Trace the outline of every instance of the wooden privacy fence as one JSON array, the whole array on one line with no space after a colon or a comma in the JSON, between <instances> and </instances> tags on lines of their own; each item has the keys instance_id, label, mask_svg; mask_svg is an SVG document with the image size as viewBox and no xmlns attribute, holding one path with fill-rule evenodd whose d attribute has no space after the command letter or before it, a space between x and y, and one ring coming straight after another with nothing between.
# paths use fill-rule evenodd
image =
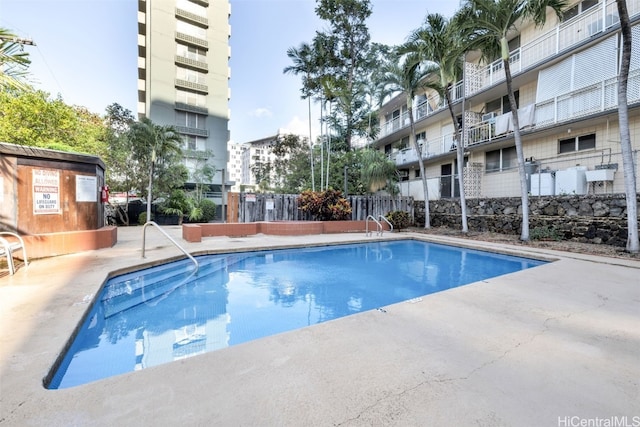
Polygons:
<instances>
[{"instance_id":1,"label":"wooden privacy fence","mask_svg":"<svg viewBox=\"0 0 640 427\"><path fill-rule=\"evenodd\" d=\"M236 214L227 216L227 222L289 221L304 221L313 219L298 208L297 200L300 195L284 194L229 193L228 202L228 211ZM365 220L370 214L376 218L380 215L384 215L393 210L407 211L413 221L414 215L414 200L410 197L397 197L372 195L366 196L354 196L346 196L352 209L351 220Z\"/></svg>"}]
</instances>

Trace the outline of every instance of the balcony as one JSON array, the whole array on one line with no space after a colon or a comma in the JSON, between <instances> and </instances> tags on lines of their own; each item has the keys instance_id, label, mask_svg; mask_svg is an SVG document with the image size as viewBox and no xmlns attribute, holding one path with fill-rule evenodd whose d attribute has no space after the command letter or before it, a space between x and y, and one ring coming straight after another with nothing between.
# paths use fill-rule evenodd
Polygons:
<instances>
[{"instance_id":1,"label":"balcony","mask_svg":"<svg viewBox=\"0 0 640 427\"><path fill-rule=\"evenodd\" d=\"M208 86L204 84L197 83L181 79L176 78L175 81L175 86L179 88L188 89L192 90L206 94L208 94Z\"/></svg>"},{"instance_id":2,"label":"balcony","mask_svg":"<svg viewBox=\"0 0 640 427\"><path fill-rule=\"evenodd\" d=\"M186 34L181 32L176 32L175 35L176 40L195 46L204 48L208 50L208 41L204 39Z\"/></svg>"},{"instance_id":3,"label":"balcony","mask_svg":"<svg viewBox=\"0 0 640 427\"><path fill-rule=\"evenodd\" d=\"M201 114L208 115L208 110L206 107L202 107L180 102L175 102L175 109L178 110L196 113Z\"/></svg>"},{"instance_id":4,"label":"balcony","mask_svg":"<svg viewBox=\"0 0 640 427\"><path fill-rule=\"evenodd\" d=\"M510 53L510 68L513 76L532 67L542 64L551 57L569 51L579 44L584 42L608 30L619 23L616 0L608 0L601 3L597 6L563 23ZM502 59L482 67L475 67L475 72L467 73L467 97L505 80ZM627 5L630 18L637 16L640 11L640 0L628 0ZM456 101L462 98L451 98Z\"/></svg>"},{"instance_id":5,"label":"balcony","mask_svg":"<svg viewBox=\"0 0 640 427\"><path fill-rule=\"evenodd\" d=\"M201 6L208 7L209 5L209 0L189 0L193 3L197 4Z\"/></svg>"},{"instance_id":6,"label":"balcony","mask_svg":"<svg viewBox=\"0 0 640 427\"><path fill-rule=\"evenodd\" d=\"M209 133L208 129L202 129L184 126L181 126L177 125L175 126L174 126L178 133L189 135L204 137L208 137Z\"/></svg>"},{"instance_id":7,"label":"balcony","mask_svg":"<svg viewBox=\"0 0 640 427\"><path fill-rule=\"evenodd\" d=\"M618 108L617 99L617 78L611 78L598 83L557 97L553 99L519 109L520 127L529 131L534 130L541 130L559 125L565 122L588 117L603 112L612 111ZM509 137L513 134L513 127L510 121L511 112L498 116L494 120L468 125L466 130L465 146L470 148L477 145L489 143ZM452 133L420 143L422 159L424 160L450 152L455 149ZM629 74L628 83L628 104L635 104L640 102L640 70L634 70ZM418 161L414 149L410 147L399 151L391 156L398 168ZM531 114L531 120L526 118L527 113Z\"/></svg>"},{"instance_id":8,"label":"balcony","mask_svg":"<svg viewBox=\"0 0 640 427\"><path fill-rule=\"evenodd\" d=\"M183 65L192 68L204 71L208 71L208 64L205 62L179 55L175 55L175 60L176 64Z\"/></svg>"},{"instance_id":9,"label":"balcony","mask_svg":"<svg viewBox=\"0 0 640 427\"><path fill-rule=\"evenodd\" d=\"M176 16L184 20L189 22L200 26L208 29L208 18L199 15L180 8L176 8L175 12Z\"/></svg>"}]
</instances>

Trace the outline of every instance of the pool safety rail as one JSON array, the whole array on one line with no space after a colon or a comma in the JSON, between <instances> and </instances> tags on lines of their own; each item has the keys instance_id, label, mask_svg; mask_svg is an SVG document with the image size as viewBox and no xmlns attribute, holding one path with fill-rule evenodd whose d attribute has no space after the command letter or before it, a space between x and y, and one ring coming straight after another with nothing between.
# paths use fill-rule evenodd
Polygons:
<instances>
[{"instance_id":1,"label":"pool safety rail","mask_svg":"<svg viewBox=\"0 0 640 427\"><path fill-rule=\"evenodd\" d=\"M389 226L391 231L393 231L393 226L383 215L379 215L378 219L371 215L369 215L366 220L366 236L372 235L372 231L369 230L369 220L373 221L376 225L376 235L381 236L383 235L384 229L381 222L382 221L386 222Z\"/></svg>"},{"instance_id":2,"label":"pool safety rail","mask_svg":"<svg viewBox=\"0 0 640 427\"><path fill-rule=\"evenodd\" d=\"M195 267L194 273L198 270L199 266L198 261L187 251L180 245L167 233L156 223L153 221L147 221L143 226L142 249L142 258L145 258L146 236L146 232L147 226L152 225L156 227L163 235L181 251L194 263Z\"/></svg>"}]
</instances>

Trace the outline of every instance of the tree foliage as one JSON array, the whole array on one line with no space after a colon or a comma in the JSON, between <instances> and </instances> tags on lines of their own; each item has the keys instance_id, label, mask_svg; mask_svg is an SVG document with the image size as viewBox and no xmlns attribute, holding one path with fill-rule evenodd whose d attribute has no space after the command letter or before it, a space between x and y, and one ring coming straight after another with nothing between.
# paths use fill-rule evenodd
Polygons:
<instances>
[{"instance_id":1,"label":"tree foliage","mask_svg":"<svg viewBox=\"0 0 640 427\"><path fill-rule=\"evenodd\" d=\"M439 88L439 83L427 78L437 71L437 67L432 64L424 65L419 54L414 52L404 53L397 51L395 57L383 65L380 77L380 96L382 100L387 96L400 92L404 93L407 109L407 117L409 118L410 130L409 138L418 159L422 159L422 147L417 143L413 110L413 101L416 96L428 88ZM423 161L418 161L425 203L425 223L424 228L430 228L429 196L427 180Z\"/></svg>"},{"instance_id":2,"label":"tree foliage","mask_svg":"<svg viewBox=\"0 0 640 427\"><path fill-rule=\"evenodd\" d=\"M361 179L371 193L387 188L392 194L395 193L395 184L397 180L396 170L396 166L394 162L388 159L384 153L378 150L365 149L362 153Z\"/></svg>"},{"instance_id":3,"label":"tree foliage","mask_svg":"<svg viewBox=\"0 0 640 427\"><path fill-rule=\"evenodd\" d=\"M106 129L100 116L90 112L84 107L69 106L59 97L50 100L48 93L41 91L1 91L0 96L0 140L14 144L88 154L105 157L108 152L106 141Z\"/></svg>"},{"instance_id":4,"label":"tree foliage","mask_svg":"<svg viewBox=\"0 0 640 427\"><path fill-rule=\"evenodd\" d=\"M27 69L30 63L30 60L22 45L15 34L5 28L0 28L0 92L29 90L30 86L26 80L28 73Z\"/></svg>"},{"instance_id":5,"label":"tree foliage","mask_svg":"<svg viewBox=\"0 0 640 427\"><path fill-rule=\"evenodd\" d=\"M451 95L454 85L462 78L463 58L466 45L460 31L459 15L450 20L439 14L428 14L423 25L411 33L406 44L401 47L402 51L412 54L417 54L423 63L436 65L439 78L439 84L435 81L432 87L446 102L454 129L453 138L456 148L456 154L462 225L462 232L468 232L466 201L464 185L464 149L463 144L460 140L461 130L453 106Z\"/></svg>"},{"instance_id":6,"label":"tree foliage","mask_svg":"<svg viewBox=\"0 0 640 427\"><path fill-rule=\"evenodd\" d=\"M520 129L517 104L515 98L510 67L509 35L512 31L517 30L516 25L523 20L530 20L537 26L544 25L547 15L547 8L551 8L558 17L562 17L562 11L568 4L563 0L467 0L465 6L459 11L458 16L459 27L469 44L468 49L479 49L484 59L490 61L496 57L501 58L504 71L508 97L512 115L514 139L518 164L522 205L522 223L520 240L529 241L529 209L527 180L524 153Z\"/></svg>"},{"instance_id":7,"label":"tree foliage","mask_svg":"<svg viewBox=\"0 0 640 427\"><path fill-rule=\"evenodd\" d=\"M308 214L316 221L328 221L345 220L350 219L352 210L347 200L342 195L341 191L330 189L320 192L306 191L302 192L298 200L299 209Z\"/></svg>"},{"instance_id":8,"label":"tree foliage","mask_svg":"<svg viewBox=\"0 0 640 427\"><path fill-rule=\"evenodd\" d=\"M182 139L173 126L159 125L144 117L140 121L133 123L128 133L128 143L134 158L135 165L131 179L133 188L138 189L147 199L148 191L148 181L151 173L153 182L152 196L154 200L159 197L168 197L174 189L182 187L188 178L188 171L182 162L182 153L181 149Z\"/></svg>"}]
</instances>

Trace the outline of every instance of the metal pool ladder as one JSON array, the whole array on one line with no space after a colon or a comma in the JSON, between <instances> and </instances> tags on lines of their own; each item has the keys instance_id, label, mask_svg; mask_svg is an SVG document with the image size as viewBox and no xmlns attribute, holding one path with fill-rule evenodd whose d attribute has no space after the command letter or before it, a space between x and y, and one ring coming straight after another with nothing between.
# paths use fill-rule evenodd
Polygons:
<instances>
[{"instance_id":1,"label":"metal pool ladder","mask_svg":"<svg viewBox=\"0 0 640 427\"><path fill-rule=\"evenodd\" d=\"M198 261L181 246L167 233L156 223L153 221L147 221L143 227L142 250L142 258L145 258L146 234L146 230L147 226L152 225L156 227L164 236L180 250L194 263L195 267L194 273L198 270L199 266Z\"/></svg>"},{"instance_id":2,"label":"metal pool ladder","mask_svg":"<svg viewBox=\"0 0 640 427\"><path fill-rule=\"evenodd\" d=\"M376 225L376 235L380 235L379 236L383 235L384 230L382 225L380 221L381 220L387 223L390 227L390 231L393 231L393 226L383 215L379 215L378 220L376 220L374 216L370 215L369 214L366 220L366 234L367 236L371 235L372 231L369 231L369 220L372 220Z\"/></svg>"}]
</instances>

